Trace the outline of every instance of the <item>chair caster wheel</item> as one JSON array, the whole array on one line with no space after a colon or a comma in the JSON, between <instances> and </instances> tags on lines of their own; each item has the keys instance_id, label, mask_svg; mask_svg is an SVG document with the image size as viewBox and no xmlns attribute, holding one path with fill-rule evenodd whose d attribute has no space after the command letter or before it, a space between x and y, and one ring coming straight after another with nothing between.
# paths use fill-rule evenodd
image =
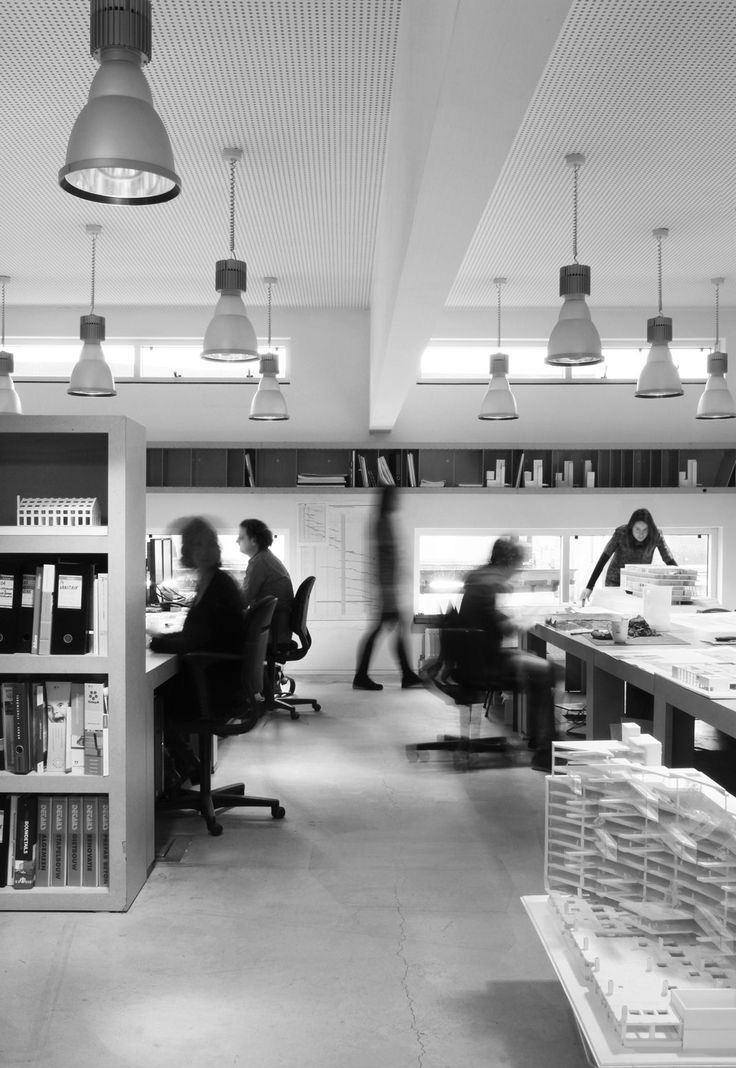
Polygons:
<instances>
[{"instance_id":1,"label":"chair caster wheel","mask_svg":"<svg viewBox=\"0 0 736 1068\"><path fill-rule=\"evenodd\" d=\"M217 837L223 834L223 827L218 823L213 823L208 826L208 831L211 836Z\"/></svg>"},{"instance_id":2,"label":"chair caster wheel","mask_svg":"<svg viewBox=\"0 0 736 1068\"><path fill-rule=\"evenodd\" d=\"M275 819L283 819L285 815L285 808L282 806L277 806L271 810L272 817Z\"/></svg>"},{"instance_id":3,"label":"chair caster wheel","mask_svg":"<svg viewBox=\"0 0 736 1068\"><path fill-rule=\"evenodd\" d=\"M321 711L321 706L318 702L314 702L313 705L313 709L316 713L317 712Z\"/></svg>"},{"instance_id":4,"label":"chair caster wheel","mask_svg":"<svg viewBox=\"0 0 736 1068\"><path fill-rule=\"evenodd\" d=\"M292 709L290 714L292 720L298 720L300 717L299 713L294 709Z\"/></svg>"}]
</instances>

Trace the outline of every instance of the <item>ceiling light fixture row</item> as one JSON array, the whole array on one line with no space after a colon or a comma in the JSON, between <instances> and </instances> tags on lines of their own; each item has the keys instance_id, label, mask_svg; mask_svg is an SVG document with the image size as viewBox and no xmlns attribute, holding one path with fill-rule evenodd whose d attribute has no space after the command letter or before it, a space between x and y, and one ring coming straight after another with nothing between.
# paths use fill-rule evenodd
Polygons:
<instances>
[{"instance_id":1,"label":"ceiling light fixture row","mask_svg":"<svg viewBox=\"0 0 736 1068\"><path fill-rule=\"evenodd\" d=\"M260 369L261 379L252 401L249 416L250 420L269 421L283 421L289 418L288 410L277 380L278 370L278 356L271 351L271 330L272 286L277 283L277 278L269 276L262 279L267 286L268 296L268 341L267 352L260 357Z\"/></svg>"},{"instance_id":2,"label":"ceiling light fixture row","mask_svg":"<svg viewBox=\"0 0 736 1068\"><path fill-rule=\"evenodd\" d=\"M69 138L65 165L59 170L58 181L63 189L75 196L101 203L132 205L156 204L170 200L180 194L181 182L175 171L172 148L164 124L154 109L151 92L142 69L151 59L152 20L150 0L90 0L90 54L101 64L91 83L87 102L75 122Z\"/></svg>"},{"instance_id":3,"label":"ceiling light fixture row","mask_svg":"<svg viewBox=\"0 0 736 1068\"><path fill-rule=\"evenodd\" d=\"M509 356L501 352L501 290L508 280L504 277L497 277L492 280L497 290L497 340L498 352L490 357L490 381L478 415L479 419L488 421L518 419L517 404L508 382Z\"/></svg>"},{"instance_id":4,"label":"ceiling light fixture row","mask_svg":"<svg viewBox=\"0 0 736 1068\"><path fill-rule=\"evenodd\" d=\"M205 359L227 362L242 362L258 359L258 352L256 334L247 316L242 296L247 286L247 267L245 262L235 257L235 167L242 157L242 149L235 147L225 147L222 152L222 158L229 164L230 186L229 215L229 258L216 263L216 289L220 296L212 319L205 333L201 356Z\"/></svg>"},{"instance_id":5,"label":"ceiling light fixture row","mask_svg":"<svg viewBox=\"0 0 736 1068\"><path fill-rule=\"evenodd\" d=\"M6 298L6 286L11 280L9 276L2 275L0 279L1 295L1 331L2 339L0 347L0 415L7 414L22 414L21 402L13 383L12 374L14 367L13 355L5 350L5 320Z\"/></svg>"},{"instance_id":6,"label":"ceiling light fixture row","mask_svg":"<svg viewBox=\"0 0 736 1068\"><path fill-rule=\"evenodd\" d=\"M80 317L80 339L83 343L80 357L72 372L67 393L71 395L86 396L116 396L114 376L105 359L101 344L105 339L105 317L95 314L96 248L96 242L103 228L98 224L86 224L85 229L91 237L92 250L91 255L91 294L89 314Z\"/></svg>"}]
</instances>

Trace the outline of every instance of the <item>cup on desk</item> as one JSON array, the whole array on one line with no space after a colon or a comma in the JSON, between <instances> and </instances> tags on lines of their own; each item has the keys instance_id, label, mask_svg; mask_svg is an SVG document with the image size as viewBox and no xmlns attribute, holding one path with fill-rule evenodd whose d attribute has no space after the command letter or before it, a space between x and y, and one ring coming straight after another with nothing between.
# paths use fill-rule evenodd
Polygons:
<instances>
[{"instance_id":1,"label":"cup on desk","mask_svg":"<svg viewBox=\"0 0 736 1068\"><path fill-rule=\"evenodd\" d=\"M628 626L629 622L628 618L620 618L618 619L612 619L610 623L611 634L614 643L623 644L627 641L628 635Z\"/></svg>"}]
</instances>

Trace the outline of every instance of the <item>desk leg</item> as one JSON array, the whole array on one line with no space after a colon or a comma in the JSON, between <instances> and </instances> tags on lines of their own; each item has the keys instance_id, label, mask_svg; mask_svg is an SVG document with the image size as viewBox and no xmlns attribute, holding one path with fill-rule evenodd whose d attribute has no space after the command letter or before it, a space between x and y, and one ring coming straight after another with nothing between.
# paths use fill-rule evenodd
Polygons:
<instances>
[{"instance_id":1,"label":"desk leg","mask_svg":"<svg viewBox=\"0 0 736 1068\"><path fill-rule=\"evenodd\" d=\"M654 735L662 744L662 761L665 766L672 768L692 767L694 756L694 733L695 719L677 707L664 701L656 700L654 707Z\"/></svg>"},{"instance_id":2,"label":"desk leg","mask_svg":"<svg viewBox=\"0 0 736 1068\"><path fill-rule=\"evenodd\" d=\"M575 692L584 694L586 691L586 666L584 661L568 653L565 657L565 672L564 683L565 691L569 693Z\"/></svg>"},{"instance_id":3,"label":"desk leg","mask_svg":"<svg viewBox=\"0 0 736 1068\"><path fill-rule=\"evenodd\" d=\"M587 707L587 739L602 739L607 740L611 738L610 729L611 724L620 722L624 715L625 701L625 685L623 680L611 675L598 667L594 667L588 678Z\"/></svg>"}]
</instances>

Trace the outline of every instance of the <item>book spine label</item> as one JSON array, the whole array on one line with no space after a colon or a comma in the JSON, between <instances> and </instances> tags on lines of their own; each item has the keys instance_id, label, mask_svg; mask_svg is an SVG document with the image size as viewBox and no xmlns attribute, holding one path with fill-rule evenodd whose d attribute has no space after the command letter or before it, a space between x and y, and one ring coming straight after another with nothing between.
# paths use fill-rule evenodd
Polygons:
<instances>
[{"instance_id":1,"label":"book spine label","mask_svg":"<svg viewBox=\"0 0 736 1068\"><path fill-rule=\"evenodd\" d=\"M68 799L67 832L67 886L81 886L83 873L82 846L82 798L77 795L70 795Z\"/></svg>"},{"instance_id":2,"label":"book spine label","mask_svg":"<svg viewBox=\"0 0 736 1068\"><path fill-rule=\"evenodd\" d=\"M98 809L99 799L93 795L85 795L83 800L83 886L97 886L99 874L98 839Z\"/></svg>"},{"instance_id":3,"label":"book spine label","mask_svg":"<svg viewBox=\"0 0 736 1068\"><path fill-rule=\"evenodd\" d=\"M37 824L37 796L29 794L19 795L18 804L18 812L16 830L16 841L13 871L13 890L25 890L32 889L36 884L36 872L35 859Z\"/></svg>"},{"instance_id":4,"label":"book spine label","mask_svg":"<svg viewBox=\"0 0 736 1068\"><path fill-rule=\"evenodd\" d=\"M36 849L36 887L50 887L51 875L51 839L52 799L49 795L39 796L38 803L38 811Z\"/></svg>"},{"instance_id":5,"label":"book spine label","mask_svg":"<svg viewBox=\"0 0 736 1068\"><path fill-rule=\"evenodd\" d=\"M67 796L54 796L52 803L51 850L51 887L64 887L67 883L67 849L66 844L67 826Z\"/></svg>"},{"instance_id":6,"label":"book spine label","mask_svg":"<svg viewBox=\"0 0 736 1068\"><path fill-rule=\"evenodd\" d=\"M99 869L98 886L109 886L110 878L109 803L109 799L106 795L99 798L99 812L98 816L99 838Z\"/></svg>"}]
</instances>

